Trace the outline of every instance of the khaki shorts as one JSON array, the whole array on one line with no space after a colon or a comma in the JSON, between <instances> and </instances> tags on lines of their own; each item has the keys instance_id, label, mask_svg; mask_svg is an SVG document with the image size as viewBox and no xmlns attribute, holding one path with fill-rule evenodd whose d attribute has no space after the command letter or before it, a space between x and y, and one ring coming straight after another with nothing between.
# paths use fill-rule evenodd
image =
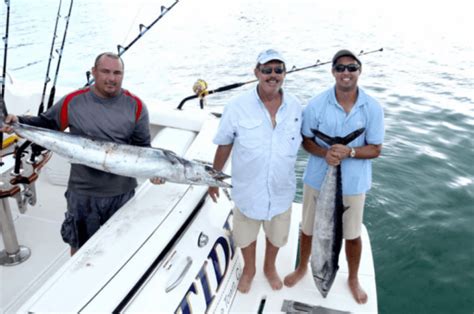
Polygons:
<instances>
[{"instance_id":1,"label":"khaki shorts","mask_svg":"<svg viewBox=\"0 0 474 314\"><path fill-rule=\"evenodd\" d=\"M282 247L287 243L291 219L291 207L283 213L273 217L270 221L264 220L255 220L248 217L241 213L239 209L236 206L233 210L233 229L232 233L234 241L237 247L244 248L248 246L253 242L256 241L261 226L262 224L266 236L273 245L277 247Z\"/></svg>"},{"instance_id":2,"label":"khaki shorts","mask_svg":"<svg viewBox=\"0 0 474 314\"><path fill-rule=\"evenodd\" d=\"M363 218L363 214L365 199L365 194L360 194L356 195L343 195L343 202L344 206L348 207L343 214L343 235L344 239L353 239L358 238L361 234L361 229ZM315 214L315 210L319 193L319 191L312 188L304 183L303 196L302 232L306 235L312 236L313 232L313 227Z\"/></svg>"}]
</instances>

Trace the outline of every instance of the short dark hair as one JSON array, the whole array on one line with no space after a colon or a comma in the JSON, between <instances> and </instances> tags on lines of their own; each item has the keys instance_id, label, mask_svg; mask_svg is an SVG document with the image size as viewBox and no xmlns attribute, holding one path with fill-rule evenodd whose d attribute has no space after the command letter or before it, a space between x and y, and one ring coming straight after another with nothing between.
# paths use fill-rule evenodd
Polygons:
<instances>
[{"instance_id":1,"label":"short dark hair","mask_svg":"<svg viewBox=\"0 0 474 314\"><path fill-rule=\"evenodd\" d=\"M118 54L110 52L102 52L104 53L100 53L96 58L94 63L94 67L97 67L101 58L104 56L109 57L111 58L120 60L120 61L122 65L122 69L124 69L124 63L122 59Z\"/></svg>"}]
</instances>

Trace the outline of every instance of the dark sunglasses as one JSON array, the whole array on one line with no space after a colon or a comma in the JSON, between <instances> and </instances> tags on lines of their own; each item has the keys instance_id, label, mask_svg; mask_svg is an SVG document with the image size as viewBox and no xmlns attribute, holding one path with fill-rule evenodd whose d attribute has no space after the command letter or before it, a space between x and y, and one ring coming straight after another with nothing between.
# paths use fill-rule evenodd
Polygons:
<instances>
[{"instance_id":1,"label":"dark sunglasses","mask_svg":"<svg viewBox=\"0 0 474 314\"><path fill-rule=\"evenodd\" d=\"M345 71L346 69L350 72L354 72L360 69L360 66L357 64L350 64L346 65L340 64L338 64L334 66L335 71L339 73L341 73Z\"/></svg>"},{"instance_id":2,"label":"dark sunglasses","mask_svg":"<svg viewBox=\"0 0 474 314\"><path fill-rule=\"evenodd\" d=\"M275 74L283 74L285 72L285 68L283 67L276 67L274 68L270 66L266 66L268 67L260 67L260 72L266 75L271 75L274 70Z\"/></svg>"}]
</instances>

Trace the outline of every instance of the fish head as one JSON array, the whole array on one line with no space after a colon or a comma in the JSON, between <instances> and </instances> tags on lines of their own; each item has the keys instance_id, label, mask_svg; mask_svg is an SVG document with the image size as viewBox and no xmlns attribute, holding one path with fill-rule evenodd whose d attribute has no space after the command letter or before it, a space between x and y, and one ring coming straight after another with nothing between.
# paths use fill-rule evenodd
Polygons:
<instances>
[{"instance_id":1,"label":"fish head","mask_svg":"<svg viewBox=\"0 0 474 314\"><path fill-rule=\"evenodd\" d=\"M217 170L212 167L205 165L204 167L205 171L210 178L211 179L208 179L209 186L213 186L225 188L230 188L233 186L232 185L223 181L224 180L231 178L231 176L224 173L225 172L219 171Z\"/></svg>"},{"instance_id":2,"label":"fish head","mask_svg":"<svg viewBox=\"0 0 474 314\"><path fill-rule=\"evenodd\" d=\"M222 181L231 177L223 172L215 169L205 162L194 160L196 161L191 161L183 160L184 161L182 164L184 168L184 180L188 183L195 185L205 185L213 187L217 187L228 188L233 187L228 183Z\"/></svg>"}]
</instances>

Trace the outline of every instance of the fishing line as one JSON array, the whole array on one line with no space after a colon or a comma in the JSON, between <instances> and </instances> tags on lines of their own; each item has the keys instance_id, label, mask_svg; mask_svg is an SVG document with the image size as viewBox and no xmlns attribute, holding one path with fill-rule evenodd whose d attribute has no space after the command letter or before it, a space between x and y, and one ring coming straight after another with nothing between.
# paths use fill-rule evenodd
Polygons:
<instances>
[{"instance_id":1,"label":"fishing line","mask_svg":"<svg viewBox=\"0 0 474 314\"><path fill-rule=\"evenodd\" d=\"M124 37L122 42L124 42L128 39L132 29L132 24L136 21L138 16L141 12L143 8L144 4L144 2L143 1L141 7L137 10L135 15L132 21L133 23L131 23L125 36Z\"/></svg>"},{"instance_id":2,"label":"fishing line","mask_svg":"<svg viewBox=\"0 0 474 314\"><path fill-rule=\"evenodd\" d=\"M50 50L48 63L45 78L45 80L42 93L41 100L38 112L38 116L39 115L43 112L44 108L44 100L46 92L47 86L51 79L50 80L49 74L51 63L53 56L55 40L57 37L57 30L58 24L60 17L60 13L62 4L62 0L60 0L59 4L56 18L51 46Z\"/></svg>"},{"instance_id":3,"label":"fishing line","mask_svg":"<svg viewBox=\"0 0 474 314\"><path fill-rule=\"evenodd\" d=\"M175 0L175 2L170 6L169 7L161 6L161 12L160 14L150 25L146 26L144 24L140 24L139 27L139 33L128 45L124 47L120 45L117 45L118 56L121 56L131 47L149 30L165 15L179 2L179 0ZM87 82L85 86L88 86L94 83L94 78L90 79L90 75L91 75L90 71L86 71Z\"/></svg>"},{"instance_id":4,"label":"fishing line","mask_svg":"<svg viewBox=\"0 0 474 314\"><path fill-rule=\"evenodd\" d=\"M207 88L207 83L203 80L199 79L193 86L193 90L195 91L195 95L188 96L183 99L178 106L177 109L181 110L185 102L192 99L200 98L200 103L201 109L203 108L204 98L208 95L229 90L237 88L247 84L257 82L259 79L255 79L244 82L236 83L220 87L216 89L208 91ZM291 70L286 72L286 74L290 74L296 72L312 68L321 66L327 64L332 63L332 61L320 62L319 60L314 64L299 68L293 66ZM368 52L360 51L359 56L361 56L377 52L382 52L383 48L373 50Z\"/></svg>"}]
</instances>

